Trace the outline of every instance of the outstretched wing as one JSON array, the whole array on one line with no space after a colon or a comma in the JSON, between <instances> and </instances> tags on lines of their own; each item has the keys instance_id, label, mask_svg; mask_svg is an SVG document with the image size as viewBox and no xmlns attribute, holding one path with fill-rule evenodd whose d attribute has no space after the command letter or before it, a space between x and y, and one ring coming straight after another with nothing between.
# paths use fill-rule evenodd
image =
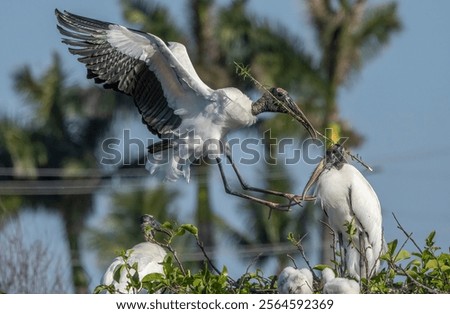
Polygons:
<instances>
[{"instance_id":1,"label":"outstretched wing","mask_svg":"<svg viewBox=\"0 0 450 314\"><path fill-rule=\"evenodd\" d=\"M152 133L160 135L173 132L180 126L183 116L201 110L207 98L211 95L212 91L207 85L202 82L195 71L184 46L178 43L166 43L156 36L139 31L126 28L122 26L55 10L59 24L58 29L62 35L67 37L62 42L70 46L69 51L73 54L81 56L77 59L86 65L88 72L88 78L93 78L97 83L132 96L144 122Z\"/></svg>"}]
</instances>

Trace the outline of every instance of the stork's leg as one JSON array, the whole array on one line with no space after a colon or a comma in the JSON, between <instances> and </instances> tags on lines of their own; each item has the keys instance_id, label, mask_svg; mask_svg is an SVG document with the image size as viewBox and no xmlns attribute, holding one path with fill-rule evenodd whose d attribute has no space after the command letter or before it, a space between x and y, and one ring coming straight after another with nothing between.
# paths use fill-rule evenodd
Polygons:
<instances>
[{"instance_id":1,"label":"stork's leg","mask_svg":"<svg viewBox=\"0 0 450 314\"><path fill-rule=\"evenodd\" d=\"M291 206L296 204L301 205L300 202L303 201L311 201L315 200L315 197L311 196L302 197L302 196L290 193L276 191L250 186L244 179L241 175L237 167L233 161L230 152L224 152L233 169L237 177L242 188L245 190L267 194L283 197L287 199L292 203L283 206Z\"/></svg>"},{"instance_id":2,"label":"stork's leg","mask_svg":"<svg viewBox=\"0 0 450 314\"><path fill-rule=\"evenodd\" d=\"M367 256L367 251L369 248L370 244L368 244L369 246L364 245L366 244L365 238L366 239L364 232L359 232L359 246L361 253L359 264L360 270L360 277L363 278L370 278L371 270L369 267L369 264Z\"/></svg>"},{"instance_id":3,"label":"stork's leg","mask_svg":"<svg viewBox=\"0 0 450 314\"><path fill-rule=\"evenodd\" d=\"M342 232L339 232L338 234L338 238L340 254L340 258L341 262L340 265L340 271L342 276L345 275L348 269L347 268L347 249L348 248L344 247L343 235Z\"/></svg>"},{"instance_id":4,"label":"stork's leg","mask_svg":"<svg viewBox=\"0 0 450 314\"><path fill-rule=\"evenodd\" d=\"M246 199L256 202L269 207L269 208L282 211L289 211L289 207L288 205L284 205L277 203L268 201L249 195L232 190L228 183L223 169L222 160L220 157L215 158L219 167L219 168L223 183L226 193Z\"/></svg>"}]
</instances>

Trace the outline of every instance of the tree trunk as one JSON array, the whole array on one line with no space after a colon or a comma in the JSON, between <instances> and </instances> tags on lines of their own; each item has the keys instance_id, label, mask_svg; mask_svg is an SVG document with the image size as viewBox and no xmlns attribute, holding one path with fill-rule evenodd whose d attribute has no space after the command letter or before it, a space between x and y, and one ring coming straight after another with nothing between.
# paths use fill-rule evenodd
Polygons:
<instances>
[{"instance_id":1,"label":"tree trunk","mask_svg":"<svg viewBox=\"0 0 450 314\"><path fill-rule=\"evenodd\" d=\"M70 253L72 272L72 279L75 293L80 294L84 294L89 293L88 287L89 281L87 274L82 264L79 241L81 232L84 226L84 222L86 218L86 212L88 209L84 207L86 202L82 200L89 196L78 196L77 199L70 197L73 199L71 203L67 201L62 204L71 204L70 207L62 208L61 212L62 212L65 225Z\"/></svg>"},{"instance_id":2,"label":"tree trunk","mask_svg":"<svg viewBox=\"0 0 450 314\"><path fill-rule=\"evenodd\" d=\"M197 175L197 199L196 220L196 224L198 227L200 240L203 242L204 247L210 249L215 246L215 234L213 228L213 217L214 215L210 203L210 189L208 183L208 176L209 172L208 165L204 164L201 164L195 167ZM208 257L213 258L211 255Z\"/></svg>"}]
</instances>

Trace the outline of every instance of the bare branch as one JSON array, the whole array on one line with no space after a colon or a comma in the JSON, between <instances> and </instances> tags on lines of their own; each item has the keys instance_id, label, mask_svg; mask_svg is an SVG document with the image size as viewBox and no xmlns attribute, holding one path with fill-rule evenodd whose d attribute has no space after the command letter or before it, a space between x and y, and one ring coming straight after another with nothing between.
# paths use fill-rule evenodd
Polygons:
<instances>
[{"instance_id":1,"label":"bare branch","mask_svg":"<svg viewBox=\"0 0 450 314\"><path fill-rule=\"evenodd\" d=\"M421 249L412 237L412 233L407 233L406 231L400 223L398 219L397 218L393 212L392 214L394 218L397 223L397 228L401 230L406 236L407 238L407 240L411 240L411 241L415 246L422 255L422 251Z\"/></svg>"}]
</instances>

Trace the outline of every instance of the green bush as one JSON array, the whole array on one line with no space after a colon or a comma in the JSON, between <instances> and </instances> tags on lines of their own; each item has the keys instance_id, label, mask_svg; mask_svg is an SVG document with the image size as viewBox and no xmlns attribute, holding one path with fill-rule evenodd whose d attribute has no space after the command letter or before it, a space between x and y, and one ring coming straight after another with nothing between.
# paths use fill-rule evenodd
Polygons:
<instances>
[{"instance_id":1,"label":"green bush","mask_svg":"<svg viewBox=\"0 0 450 314\"><path fill-rule=\"evenodd\" d=\"M198 230L194 225L186 224L177 226L167 222L156 228L147 227L146 234L151 236L152 241L167 249L171 254L167 255L163 262L164 275L157 273L149 274L140 280L137 274L137 265L126 264L116 270L116 276L123 268L128 273L128 290L134 292L142 292L144 288L148 293L186 293L221 294L277 293L277 275L265 277L262 271L246 272L238 279L233 279L228 275L227 268L217 269L208 257L198 236ZM450 254L441 252L439 247L435 246L434 231L425 239L425 246L421 249L409 236L399 248L397 239L387 244L387 251L380 259L384 261L382 269L370 279L361 279L361 293L450 293ZM189 235L195 237L197 244L204 254L203 266L195 274L185 267L180 261L171 243L177 238ZM114 286L96 286L95 293L107 292L114 293ZM409 252L403 248L408 241L413 241L418 252ZM304 255L300 240L296 240L291 233L288 238ZM322 286L319 277L315 276L314 286L316 293L321 293ZM326 266L317 264L312 270L320 271ZM122 252L122 257L127 260L126 252ZM155 234L159 235L158 241L156 238Z\"/></svg>"}]
</instances>

